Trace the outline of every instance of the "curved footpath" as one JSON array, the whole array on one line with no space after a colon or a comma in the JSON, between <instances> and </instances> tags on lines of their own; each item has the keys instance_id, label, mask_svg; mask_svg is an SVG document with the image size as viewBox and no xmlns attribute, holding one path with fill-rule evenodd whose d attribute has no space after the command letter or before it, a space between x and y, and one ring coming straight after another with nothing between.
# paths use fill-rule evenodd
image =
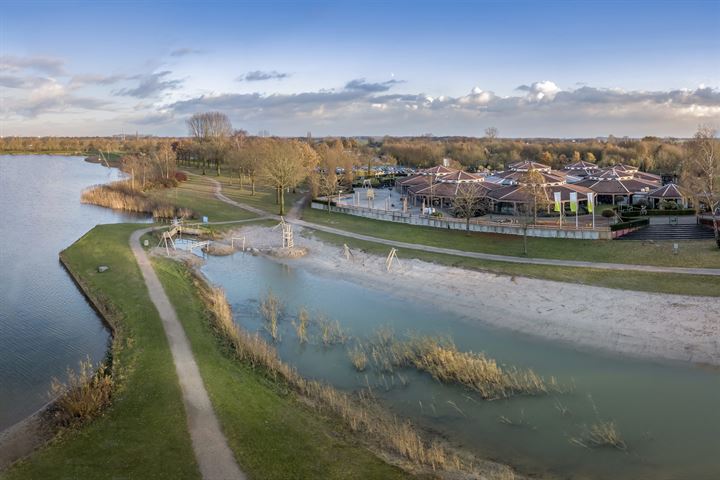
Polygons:
<instances>
[{"instance_id":1,"label":"curved footpath","mask_svg":"<svg viewBox=\"0 0 720 480\"><path fill-rule=\"evenodd\" d=\"M538 258L528 258L466 251L398 241L369 236L309 222L292 217L297 210L293 208L288 216L287 221L296 225L337 235L396 247L484 260L521 264L600 269L604 270L697 275L720 276L720 269L706 268L674 267L609 263L600 263L584 261ZM222 193L222 185L214 179L208 178L215 186L215 196L221 201L258 214L268 218L280 218L276 215L269 216L267 212L254 207L231 200Z\"/></svg>"},{"instance_id":2,"label":"curved footpath","mask_svg":"<svg viewBox=\"0 0 720 480\"><path fill-rule=\"evenodd\" d=\"M148 289L150 297L158 312L167 337L181 388L191 441L203 480L222 480L245 479L245 475L240 470L228 445L214 412L189 343L182 326L178 320L177 315L158 278L146 253L140 244L140 237L155 227L136 230L130 237L130 246L139 266Z\"/></svg>"}]
</instances>

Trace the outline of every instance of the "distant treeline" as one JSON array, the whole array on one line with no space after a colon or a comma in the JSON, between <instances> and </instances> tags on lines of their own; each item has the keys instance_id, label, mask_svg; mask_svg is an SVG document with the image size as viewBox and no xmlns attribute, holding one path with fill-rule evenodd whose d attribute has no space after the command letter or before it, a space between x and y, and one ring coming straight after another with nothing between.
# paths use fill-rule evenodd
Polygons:
<instances>
[{"instance_id":1,"label":"distant treeline","mask_svg":"<svg viewBox=\"0 0 720 480\"><path fill-rule=\"evenodd\" d=\"M636 166L645 171L665 173L678 173L684 153L683 145L686 140L651 137L640 139L619 138L570 140L560 139L518 139L455 137L386 137L375 139L344 137L311 139L311 144L319 152L328 147L339 148L354 155L360 165L369 163L370 159L412 167L426 167L438 164L445 158L453 160L469 170L487 168L501 170L511 163L523 160L534 160L557 168L575 161L584 160L607 166L622 163ZM189 152L190 141L189 137L118 137L0 137L0 152L67 153L92 155L101 152L138 152L158 149L159 144L170 144L178 154L178 161L193 155Z\"/></svg>"}]
</instances>

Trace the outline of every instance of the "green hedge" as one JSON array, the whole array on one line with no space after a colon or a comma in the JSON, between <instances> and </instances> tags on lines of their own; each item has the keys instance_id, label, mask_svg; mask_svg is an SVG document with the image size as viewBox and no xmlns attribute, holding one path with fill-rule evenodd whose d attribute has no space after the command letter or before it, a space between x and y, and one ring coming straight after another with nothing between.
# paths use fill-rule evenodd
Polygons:
<instances>
[{"instance_id":1,"label":"green hedge","mask_svg":"<svg viewBox=\"0 0 720 480\"><path fill-rule=\"evenodd\" d=\"M617 223L610 226L611 231L615 231L624 229L628 228L632 228L643 227L649 225L649 218L640 218L638 219L632 219Z\"/></svg>"},{"instance_id":2,"label":"green hedge","mask_svg":"<svg viewBox=\"0 0 720 480\"><path fill-rule=\"evenodd\" d=\"M693 209L675 209L677 210L667 209L662 210L660 209L647 209L645 215L650 216L680 216L695 215L696 211ZM640 210L633 210L631 211L626 211L622 212L622 217L632 218L641 216Z\"/></svg>"}]
</instances>

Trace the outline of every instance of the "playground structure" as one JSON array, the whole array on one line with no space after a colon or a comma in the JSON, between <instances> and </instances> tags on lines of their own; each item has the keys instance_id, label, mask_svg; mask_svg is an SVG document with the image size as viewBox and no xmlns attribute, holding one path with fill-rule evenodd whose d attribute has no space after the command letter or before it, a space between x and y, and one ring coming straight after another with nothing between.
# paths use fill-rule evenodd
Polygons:
<instances>
[{"instance_id":1,"label":"playground structure","mask_svg":"<svg viewBox=\"0 0 720 480\"><path fill-rule=\"evenodd\" d=\"M173 221L170 229L162 232L162 236L157 246L159 247L164 246L165 249L168 256L170 255L170 248L177 250L175 242L176 238L182 238L183 233L197 236L206 233L206 229L202 228L200 224L185 224L181 221L176 219ZM186 247L186 251L191 251L196 248L206 248L210 245L210 241L206 240L189 242Z\"/></svg>"},{"instance_id":2,"label":"playground structure","mask_svg":"<svg viewBox=\"0 0 720 480\"><path fill-rule=\"evenodd\" d=\"M290 249L294 248L294 238L293 234L292 225L286 222L281 215L281 221L274 229L281 227L282 233L282 248L286 248Z\"/></svg>"}]
</instances>

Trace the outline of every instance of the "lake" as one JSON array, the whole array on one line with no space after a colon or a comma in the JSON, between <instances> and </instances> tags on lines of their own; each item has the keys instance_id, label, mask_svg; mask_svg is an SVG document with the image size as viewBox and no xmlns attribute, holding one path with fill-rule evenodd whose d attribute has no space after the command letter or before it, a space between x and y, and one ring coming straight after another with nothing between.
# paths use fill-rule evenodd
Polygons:
<instances>
[{"instance_id":1,"label":"lake","mask_svg":"<svg viewBox=\"0 0 720 480\"><path fill-rule=\"evenodd\" d=\"M0 285L0 431L41 408L49 400L48 393L52 377L62 377L67 367L75 368L87 355L95 362L102 360L107 349L109 333L59 262L58 253L99 223L142 222L145 218L80 203L81 190L89 186L119 179L121 174L118 170L87 162L81 157L37 155L1 155L0 160L0 202L7 214L1 223L0 267L2 271Z\"/></svg>"}]
</instances>

